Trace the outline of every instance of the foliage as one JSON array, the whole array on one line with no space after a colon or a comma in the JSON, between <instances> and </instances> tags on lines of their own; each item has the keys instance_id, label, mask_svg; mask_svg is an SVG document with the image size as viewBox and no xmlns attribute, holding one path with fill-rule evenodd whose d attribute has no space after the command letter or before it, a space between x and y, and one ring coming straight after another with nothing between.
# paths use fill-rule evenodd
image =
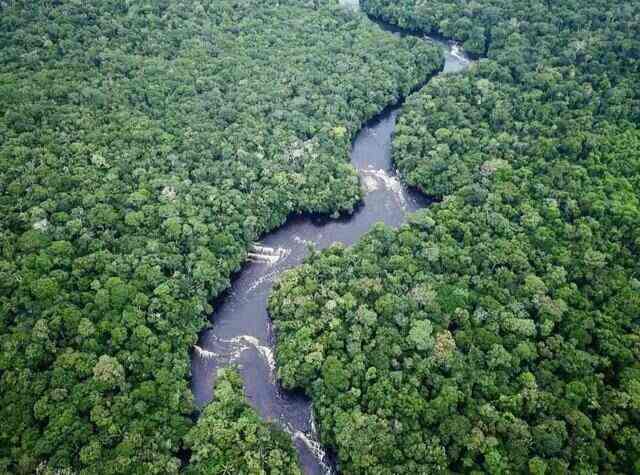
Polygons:
<instances>
[{"instance_id":1,"label":"foliage","mask_svg":"<svg viewBox=\"0 0 640 475\"><path fill-rule=\"evenodd\" d=\"M192 451L191 458L187 473L196 475L253 474L292 475L301 473L297 461L297 454L293 446L289 435L274 425L263 422L255 411L247 402L243 393L243 383L240 375L233 369L225 369L218 375L213 401L206 406L196 425L191 430L184 439Z\"/></svg>"},{"instance_id":2,"label":"foliage","mask_svg":"<svg viewBox=\"0 0 640 475\"><path fill-rule=\"evenodd\" d=\"M399 120L394 141L394 160L406 180L442 202L412 216L408 224L395 231L379 225L352 250L334 246L283 278L269 301L277 331L279 374L285 386L303 388L313 399L323 441L336 449L343 473L636 473L640 468L640 413L636 404L640 374L640 265L640 147L639 116L640 41L635 31L640 8L639 2L544 2L363 0L365 11L408 29L437 32L461 41L470 52L485 56L465 74L440 76L408 100Z\"/></svg>"},{"instance_id":3,"label":"foliage","mask_svg":"<svg viewBox=\"0 0 640 475\"><path fill-rule=\"evenodd\" d=\"M218 0L133 2L110 0L99 2L70 1L0 2L0 410L0 471L24 473L71 470L83 473L174 473L179 470L183 435L191 428L192 398L187 383L189 364L188 352L211 309L207 303L229 285L229 275L241 265L251 242L295 212L349 212L360 198L358 179L347 158L350 141L362 122L418 85L443 65L439 50L414 40L391 37L363 18L329 3L314 5L299 1Z\"/></svg>"},{"instance_id":4,"label":"foliage","mask_svg":"<svg viewBox=\"0 0 640 475\"><path fill-rule=\"evenodd\" d=\"M640 414L635 402L640 381L640 325L640 269L637 258L640 248L640 132L630 131L613 136L597 146L582 163L539 157L531 167L504 176L480 205L460 196L411 216L411 222L396 231L379 225L351 250L337 246L317 255L282 279L269 301L278 337L277 360L284 387L303 388L312 396L323 441L337 449L342 473L429 473L445 471L534 472L529 465L557 473L630 472L640 458Z\"/></svg>"},{"instance_id":5,"label":"foliage","mask_svg":"<svg viewBox=\"0 0 640 475\"><path fill-rule=\"evenodd\" d=\"M513 166L525 166L531 154L560 155L579 159L589 152L592 142L605 131L608 124L638 122L640 118L640 90L635 86L640 73L640 41L633 31L640 9L638 2L619 3L597 2L584 6L569 0L548 7L540 3L500 2L501 10L491 1L473 3L473 8L458 15L487 30L487 59L480 60L468 74L438 78L409 100L400 119L394 144L394 159L409 183L434 196L445 196L468 184L482 182L506 161ZM428 3L431 13L447 11L447 2L386 2L382 0L366 0L363 5L371 12L394 16L401 3L410 12L409 4L423 10ZM440 19L437 23L440 33L463 39L458 33L448 30L447 21ZM434 29L434 23L417 14L415 27Z\"/></svg>"}]
</instances>

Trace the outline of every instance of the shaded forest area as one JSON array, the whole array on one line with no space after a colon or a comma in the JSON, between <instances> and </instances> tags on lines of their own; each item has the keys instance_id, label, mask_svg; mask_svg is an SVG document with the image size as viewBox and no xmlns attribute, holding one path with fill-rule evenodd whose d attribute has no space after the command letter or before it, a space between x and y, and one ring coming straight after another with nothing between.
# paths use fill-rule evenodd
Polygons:
<instances>
[{"instance_id":1,"label":"shaded forest area","mask_svg":"<svg viewBox=\"0 0 640 475\"><path fill-rule=\"evenodd\" d=\"M269 300L278 338L277 361L284 386L304 389L313 399L322 442L337 450L341 472L354 474L419 473L640 473L640 99L640 2L518 1L362 0L363 9L371 15L414 31L435 32L457 40L480 59L466 74L437 78L408 100L400 116L394 140L394 160L406 180L442 202L413 215L408 224L395 231L379 225L351 250L338 246L316 255L284 277Z\"/></svg>"},{"instance_id":2,"label":"shaded forest area","mask_svg":"<svg viewBox=\"0 0 640 475\"><path fill-rule=\"evenodd\" d=\"M18 473L176 473L187 456L184 437L193 426L194 405L188 385L189 350L212 310L209 302L229 285L230 274L240 268L251 242L296 212L349 213L360 199L359 179L347 160L350 141L363 122L438 72L443 63L441 51L414 38L398 39L331 2L308 6L303 1L245 0L128 2L123 0L89 1L0 2L0 422L0 471ZM231 470L240 470L233 438L254 437L282 451L281 437L266 431L258 419L232 407L228 413L231 436L208 447L207 431L216 428L217 409L206 409L200 425L187 438L205 472L209 450L228 455ZM292 452L285 450L279 456L251 461L288 473ZM216 408L238 403L236 378L226 381Z\"/></svg>"}]
</instances>

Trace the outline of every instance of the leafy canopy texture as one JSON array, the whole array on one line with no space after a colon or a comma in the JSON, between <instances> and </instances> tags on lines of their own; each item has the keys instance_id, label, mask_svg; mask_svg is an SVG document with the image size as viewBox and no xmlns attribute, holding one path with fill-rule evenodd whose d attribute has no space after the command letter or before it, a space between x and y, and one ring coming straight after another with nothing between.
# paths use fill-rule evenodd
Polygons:
<instances>
[{"instance_id":1,"label":"leafy canopy texture","mask_svg":"<svg viewBox=\"0 0 640 475\"><path fill-rule=\"evenodd\" d=\"M328 2L312 6L303 1L239 0L167 1L17 1L0 3L0 472L30 473L69 470L80 473L175 473L180 470L184 436L192 425L193 400L188 387L189 350L212 308L207 304L229 285L229 275L239 268L253 239L283 222L289 214L304 211L329 213L350 211L360 198L359 179L347 159L350 142L361 123L421 84L443 65L440 51L417 40L394 38L363 18Z\"/></svg>"},{"instance_id":2,"label":"leafy canopy texture","mask_svg":"<svg viewBox=\"0 0 640 475\"><path fill-rule=\"evenodd\" d=\"M466 203L462 196L412 216L410 223L395 231L379 225L351 250L338 246L317 254L283 278L269 302L278 335L277 359L280 377L287 388L304 388L313 398L322 441L336 448L343 473L431 473L445 471L519 472L528 473L592 471L632 472L640 454L638 389L640 385L638 311L640 304L640 274L637 261L639 238L640 132L632 131L604 140L581 165L540 159L533 168L545 180L531 182L528 169L496 185L483 205ZM634 169L628 176L617 172Z\"/></svg>"},{"instance_id":3,"label":"leafy canopy texture","mask_svg":"<svg viewBox=\"0 0 640 475\"><path fill-rule=\"evenodd\" d=\"M640 2L515 1L363 0L363 8L370 14L409 29L439 33L459 40L480 59L464 74L440 76L408 100L400 116L393 144L393 157L404 179L442 202L411 217L408 224L395 231L379 225L351 250L338 246L318 254L282 279L269 301L278 337L279 376L287 387L303 388L313 399L323 442L336 450L343 474L425 473L637 473L640 469L640 168L639 96L640 42L637 32Z\"/></svg>"},{"instance_id":4,"label":"leafy canopy texture","mask_svg":"<svg viewBox=\"0 0 640 475\"><path fill-rule=\"evenodd\" d=\"M235 369L223 369L217 377L213 401L206 406L197 423L185 437L185 441L192 451L191 462L186 473L193 475L251 475L255 474L276 475L301 475L297 460L297 455L289 435L274 425L262 421L255 411L247 402L244 395L242 378Z\"/></svg>"}]
</instances>

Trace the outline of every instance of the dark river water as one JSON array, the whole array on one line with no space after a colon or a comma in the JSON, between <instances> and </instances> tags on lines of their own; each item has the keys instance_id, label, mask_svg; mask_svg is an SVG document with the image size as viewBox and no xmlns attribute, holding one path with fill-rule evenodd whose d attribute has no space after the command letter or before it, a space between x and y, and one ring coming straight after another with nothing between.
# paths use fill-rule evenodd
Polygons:
<instances>
[{"instance_id":1,"label":"dark river water","mask_svg":"<svg viewBox=\"0 0 640 475\"><path fill-rule=\"evenodd\" d=\"M385 110L361 129L354 141L350 155L353 166L357 168L365 194L362 206L351 216L337 220L318 219L302 216L292 218L280 229L264 237L251 252L250 259L220 302L211 318L211 326L200 334L192 359L192 390L197 404L201 407L211 400L213 386L218 369L231 364L237 364L244 379L246 396L264 419L276 422L291 435L298 450L302 468L306 474L334 473L335 469L332 457L326 453L317 441L311 401L303 394L286 392L277 384L273 352L274 338L267 309L267 300L274 281L282 271L300 264L309 252L308 243L313 243L317 249L323 249L336 242L352 245L378 221L396 227L405 222L406 215L429 204L429 200L418 192L403 186L394 170L391 159L391 142L397 116L401 105ZM460 52L456 45L437 42L443 48L446 58L443 74L458 72L466 68L469 62Z\"/></svg>"}]
</instances>

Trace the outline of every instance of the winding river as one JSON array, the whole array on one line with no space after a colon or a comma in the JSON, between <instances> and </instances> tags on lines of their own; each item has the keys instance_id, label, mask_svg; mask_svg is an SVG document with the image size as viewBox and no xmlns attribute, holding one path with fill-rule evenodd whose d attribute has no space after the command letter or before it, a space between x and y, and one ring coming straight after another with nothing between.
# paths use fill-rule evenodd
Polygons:
<instances>
[{"instance_id":1,"label":"winding river","mask_svg":"<svg viewBox=\"0 0 640 475\"><path fill-rule=\"evenodd\" d=\"M299 453L302 468L306 474L334 473L334 462L317 441L310 400L302 394L283 391L276 381L274 357L274 338L267 310L267 299L274 281L281 272L300 264L309 253L309 244L315 245L316 249L323 249L336 242L352 245L378 221L397 228L404 222L407 214L429 204L429 200L418 192L404 187L393 169L391 158L391 141L400 105L385 110L361 129L354 140L350 155L352 163L357 169L366 192L363 203L354 214L342 219L330 220L301 216L292 218L280 229L268 235L250 251L250 260L233 282L231 289L221 298L214 314L211 318L212 325L201 333L192 358L192 390L197 404L201 407L211 400L213 386L217 369L232 364L237 364L244 379L246 396L265 420L275 421L291 434ZM437 41L445 53L446 61L443 74L458 72L466 68L469 62L455 45ZM380 25L395 34L401 33L385 25Z\"/></svg>"}]
</instances>

